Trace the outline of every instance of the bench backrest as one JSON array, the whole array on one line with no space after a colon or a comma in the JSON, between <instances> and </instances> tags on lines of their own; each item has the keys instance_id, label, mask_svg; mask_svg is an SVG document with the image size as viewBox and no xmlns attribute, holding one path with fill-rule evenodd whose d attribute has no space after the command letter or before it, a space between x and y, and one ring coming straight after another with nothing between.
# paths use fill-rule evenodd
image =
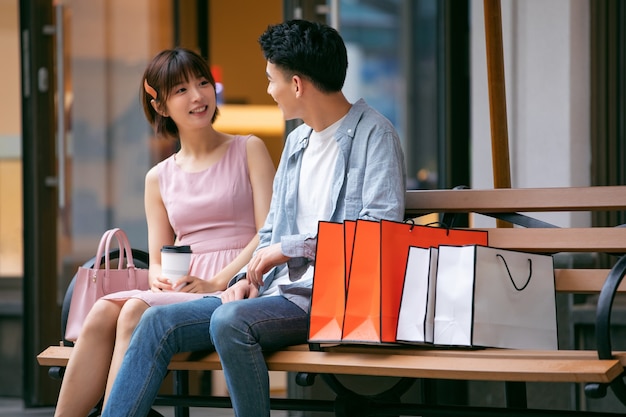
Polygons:
<instances>
[{"instance_id":1,"label":"bench backrest","mask_svg":"<svg viewBox=\"0 0 626 417\"><path fill-rule=\"evenodd\" d=\"M409 217L416 217L430 213L524 213L532 217L532 213L545 212L602 212L626 210L626 186L605 186L600 187L546 188L537 189L443 190L411 190L406 192L406 212ZM489 228L489 246L540 253L582 252L619 254L626 253L626 227L595 227L569 228ZM595 293L600 291L608 273L608 269L558 269L555 273L557 291L575 293ZM620 286L620 292L624 292L626 286Z\"/></svg>"}]
</instances>

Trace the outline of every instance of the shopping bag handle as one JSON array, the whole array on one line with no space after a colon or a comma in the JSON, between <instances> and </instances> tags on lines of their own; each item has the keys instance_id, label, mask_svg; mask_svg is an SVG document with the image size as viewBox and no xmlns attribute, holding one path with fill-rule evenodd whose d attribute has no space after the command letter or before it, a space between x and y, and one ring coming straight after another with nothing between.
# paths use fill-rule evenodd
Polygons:
<instances>
[{"instance_id":1,"label":"shopping bag handle","mask_svg":"<svg viewBox=\"0 0 626 417\"><path fill-rule=\"evenodd\" d=\"M426 226L428 227L438 225L446 230L446 235L449 235L451 227L446 224L445 222L441 221L433 221L420 226ZM409 230L411 232L416 225L414 218L404 219L404 223L412 225L411 226Z\"/></svg>"},{"instance_id":2,"label":"shopping bag handle","mask_svg":"<svg viewBox=\"0 0 626 417\"><path fill-rule=\"evenodd\" d=\"M532 259L528 258L529 268L529 274L527 279L525 283L522 287L518 287L513 278L508 265L505 258L500 254L496 254L496 257L502 260L507 271L507 273L515 289L520 292L524 290L528 285L530 282L532 275Z\"/></svg>"}]
</instances>

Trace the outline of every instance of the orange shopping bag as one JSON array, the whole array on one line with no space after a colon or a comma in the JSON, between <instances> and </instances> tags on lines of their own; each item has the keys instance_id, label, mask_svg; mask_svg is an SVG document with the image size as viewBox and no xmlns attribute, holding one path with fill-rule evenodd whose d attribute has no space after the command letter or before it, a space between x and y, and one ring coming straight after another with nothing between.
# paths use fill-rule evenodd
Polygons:
<instances>
[{"instance_id":1,"label":"orange shopping bag","mask_svg":"<svg viewBox=\"0 0 626 417\"><path fill-rule=\"evenodd\" d=\"M377 222L358 220L355 235L343 331L343 341L386 343L396 343L397 325L409 248L413 246L424 248L437 247L441 244L452 245L478 244L487 245L487 231L481 231L416 225L412 223L388 221Z\"/></svg>"},{"instance_id":2,"label":"orange shopping bag","mask_svg":"<svg viewBox=\"0 0 626 417\"><path fill-rule=\"evenodd\" d=\"M366 220L357 220L355 230L349 277L349 281L344 318L342 340L346 341L367 342L380 342L381 319L380 314L380 307L381 287L375 277L380 269L380 222Z\"/></svg>"},{"instance_id":3,"label":"orange shopping bag","mask_svg":"<svg viewBox=\"0 0 626 417\"><path fill-rule=\"evenodd\" d=\"M308 338L309 342L337 342L341 340L347 285L347 279L352 251L352 244L356 221L346 221L345 224L320 221L318 225L317 245L310 314L309 333Z\"/></svg>"},{"instance_id":4,"label":"orange shopping bag","mask_svg":"<svg viewBox=\"0 0 626 417\"><path fill-rule=\"evenodd\" d=\"M345 263L346 291L347 293L349 282L349 276L351 264L353 248L354 239L356 226L356 221L350 220L345 220L344 223L344 243Z\"/></svg>"}]
</instances>

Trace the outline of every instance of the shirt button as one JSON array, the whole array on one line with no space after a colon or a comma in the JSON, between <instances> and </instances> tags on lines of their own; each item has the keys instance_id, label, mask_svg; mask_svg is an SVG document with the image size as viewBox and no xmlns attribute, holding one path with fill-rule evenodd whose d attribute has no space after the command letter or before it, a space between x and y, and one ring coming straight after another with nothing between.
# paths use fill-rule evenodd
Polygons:
<instances>
[{"instance_id":1,"label":"shirt button","mask_svg":"<svg viewBox=\"0 0 626 417\"><path fill-rule=\"evenodd\" d=\"M352 132L352 129L348 129L347 132L350 133Z\"/></svg>"}]
</instances>

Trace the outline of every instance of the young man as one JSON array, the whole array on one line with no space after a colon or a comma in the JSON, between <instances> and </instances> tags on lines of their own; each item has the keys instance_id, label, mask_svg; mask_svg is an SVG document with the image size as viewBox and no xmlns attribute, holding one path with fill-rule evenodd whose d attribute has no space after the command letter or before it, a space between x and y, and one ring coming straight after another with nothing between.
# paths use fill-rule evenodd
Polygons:
<instances>
[{"instance_id":1,"label":"young man","mask_svg":"<svg viewBox=\"0 0 626 417\"><path fill-rule=\"evenodd\" d=\"M136 329L102 416L146 416L157 393L172 355L180 351L215 350L219 353L233 407L238 417L269 416L269 376L262 352L307 342L308 316L315 259L317 225L320 220L339 222L349 219L401 220L404 212L405 177L403 153L397 133L389 121L361 100L351 105L341 92L348 64L345 45L337 31L325 25L295 20L269 27L260 37L259 42L267 61L268 93L274 98L287 120L299 118L305 122L288 135L274 182L274 191L267 220L259 233L260 242L251 261L231 282L229 287L222 295L179 304L152 308L145 313Z\"/></svg>"}]
</instances>

